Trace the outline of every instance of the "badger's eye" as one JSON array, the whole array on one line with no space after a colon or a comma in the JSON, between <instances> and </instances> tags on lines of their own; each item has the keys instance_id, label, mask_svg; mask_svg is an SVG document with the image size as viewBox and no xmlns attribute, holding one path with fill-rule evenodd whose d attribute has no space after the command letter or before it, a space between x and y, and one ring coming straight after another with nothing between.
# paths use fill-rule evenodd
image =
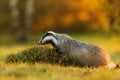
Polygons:
<instances>
[{"instance_id":1,"label":"badger's eye","mask_svg":"<svg viewBox=\"0 0 120 80\"><path fill-rule=\"evenodd\" d=\"M54 34L48 32L48 34L47 32L45 36L52 36L56 39L57 39Z\"/></svg>"},{"instance_id":2,"label":"badger's eye","mask_svg":"<svg viewBox=\"0 0 120 80\"><path fill-rule=\"evenodd\" d=\"M43 38L47 36L51 36L53 34L49 33L46 33L43 37Z\"/></svg>"},{"instance_id":3,"label":"badger's eye","mask_svg":"<svg viewBox=\"0 0 120 80\"><path fill-rule=\"evenodd\" d=\"M47 33L47 36L53 35L51 33Z\"/></svg>"}]
</instances>

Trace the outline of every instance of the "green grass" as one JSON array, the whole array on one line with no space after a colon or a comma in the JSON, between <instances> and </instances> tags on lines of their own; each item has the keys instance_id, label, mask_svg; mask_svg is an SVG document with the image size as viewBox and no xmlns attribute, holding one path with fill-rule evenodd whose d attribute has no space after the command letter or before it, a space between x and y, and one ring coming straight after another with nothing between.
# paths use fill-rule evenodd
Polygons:
<instances>
[{"instance_id":1,"label":"green grass","mask_svg":"<svg viewBox=\"0 0 120 80\"><path fill-rule=\"evenodd\" d=\"M62 66L58 64L43 63L43 62L33 64L27 63L21 63L23 62L17 63L5 63L5 60L7 56L13 53L18 53L22 51L30 48L30 47L34 47L36 45L32 44L34 45L22 45L4 46L0 46L0 79L3 80L120 80L120 76L119 78L120 73L120 69L112 70L110 71L106 69L102 68L98 68L94 69L84 68L69 66ZM93 43L101 46L110 54L112 61L113 61L120 64L120 38L116 36L110 36L106 37L104 34L104 36L96 34L96 35L91 34L87 35L74 35L74 34L71 36L80 41L83 41ZM32 39L36 39L35 42L38 40L35 38Z\"/></svg>"}]
</instances>

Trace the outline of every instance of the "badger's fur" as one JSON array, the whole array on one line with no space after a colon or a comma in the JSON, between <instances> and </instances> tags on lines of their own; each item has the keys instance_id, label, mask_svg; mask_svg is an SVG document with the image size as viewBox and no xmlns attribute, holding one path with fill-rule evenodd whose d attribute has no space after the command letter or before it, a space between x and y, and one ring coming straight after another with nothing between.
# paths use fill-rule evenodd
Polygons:
<instances>
[{"instance_id":1,"label":"badger's fur","mask_svg":"<svg viewBox=\"0 0 120 80\"><path fill-rule=\"evenodd\" d=\"M73 57L77 59L79 63L80 66L85 67L83 66L92 67L99 67L103 66L107 67L111 69L111 68L115 68L117 65L111 62L110 59L109 55L100 47L96 45L88 43L83 42L79 42L73 39L69 36L65 34L61 34L50 31L49 31L43 35L39 42L39 44L48 44L48 43L52 44L52 45L55 49L57 53L67 54L71 57Z\"/></svg>"}]
</instances>

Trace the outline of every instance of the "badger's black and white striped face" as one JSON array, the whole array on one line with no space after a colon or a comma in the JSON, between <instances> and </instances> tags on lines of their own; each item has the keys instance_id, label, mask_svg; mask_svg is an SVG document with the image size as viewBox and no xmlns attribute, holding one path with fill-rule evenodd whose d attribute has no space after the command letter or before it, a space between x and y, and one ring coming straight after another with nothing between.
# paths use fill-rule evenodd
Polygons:
<instances>
[{"instance_id":1,"label":"badger's black and white striped face","mask_svg":"<svg viewBox=\"0 0 120 80\"><path fill-rule=\"evenodd\" d=\"M54 46L58 44L56 36L56 33L51 31L48 31L48 32L44 34L41 38L38 43L42 45L43 44L49 44L49 43L53 45Z\"/></svg>"}]
</instances>

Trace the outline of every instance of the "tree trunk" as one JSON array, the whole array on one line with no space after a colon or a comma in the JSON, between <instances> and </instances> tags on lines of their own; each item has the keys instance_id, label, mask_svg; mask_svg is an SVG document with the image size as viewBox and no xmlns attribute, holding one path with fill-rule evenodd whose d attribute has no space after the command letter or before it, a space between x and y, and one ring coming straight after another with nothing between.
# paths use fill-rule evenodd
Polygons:
<instances>
[{"instance_id":1,"label":"tree trunk","mask_svg":"<svg viewBox=\"0 0 120 80\"><path fill-rule=\"evenodd\" d=\"M26 5L25 15L25 19L26 27L30 28L29 27L31 26L33 18L34 8L34 0L27 0Z\"/></svg>"},{"instance_id":2,"label":"tree trunk","mask_svg":"<svg viewBox=\"0 0 120 80\"><path fill-rule=\"evenodd\" d=\"M19 11L17 7L18 1L19 0L9 0L9 4L11 12L12 20L12 24L14 28L14 29L18 28L19 24Z\"/></svg>"},{"instance_id":3,"label":"tree trunk","mask_svg":"<svg viewBox=\"0 0 120 80\"><path fill-rule=\"evenodd\" d=\"M22 43L26 41L27 39L29 29L32 23L34 8L34 0L9 0L10 9L11 11L11 15L13 19L12 18L13 29L16 42Z\"/></svg>"}]
</instances>

